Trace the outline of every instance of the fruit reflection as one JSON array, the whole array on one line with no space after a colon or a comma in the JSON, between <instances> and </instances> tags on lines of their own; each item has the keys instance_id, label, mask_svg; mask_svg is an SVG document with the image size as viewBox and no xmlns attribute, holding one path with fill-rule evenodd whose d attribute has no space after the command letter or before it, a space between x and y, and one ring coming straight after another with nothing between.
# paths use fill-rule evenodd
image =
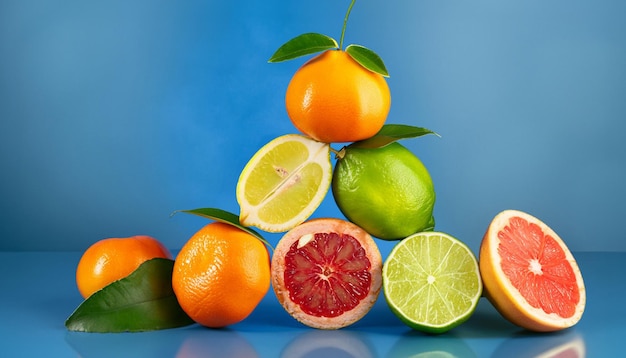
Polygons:
<instances>
[{"instance_id":1,"label":"fruit reflection","mask_svg":"<svg viewBox=\"0 0 626 358\"><path fill-rule=\"evenodd\" d=\"M176 355L177 358L211 357L220 358L227 357L250 358L257 358L259 355L250 343L238 333L234 331L226 329L208 329L202 328L189 333L181 345Z\"/></svg>"},{"instance_id":2,"label":"fruit reflection","mask_svg":"<svg viewBox=\"0 0 626 358\"><path fill-rule=\"evenodd\" d=\"M497 347L492 356L493 357L524 358L537 357L548 358L553 357L566 358L582 358L586 356L586 348L584 340L581 335L573 331L562 331L551 334L536 334L530 333L517 335L504 341Z\"/></svg>"},{"instance_id":3,"label":"fruit reflection","mask_svg":"<svg viewBox=\"0 0 626 358\"><path fill-rule=\"evenodd\" d=\"M310 331L298 336L294 339L285 347L280 356L282 358L326 357L365 358L375 357L375 355L372 348L363 336L349 331L335 331L316 330Z\"/></svg>"},{"instance_id":4,"label":"fruit reflection","mask_svg":"<svg viewBox=\"0 0 626 358\"><path fill-rule=\"evenodd\" d=\"M463 340L450 335L432 336L425 335L414 331L405 334L394 344L389 352L386 356L388 358L405 358L409 357L416 358L445 358L458 357L469 358L478 357L472 350Z\"/></svg>"}]
</instances>

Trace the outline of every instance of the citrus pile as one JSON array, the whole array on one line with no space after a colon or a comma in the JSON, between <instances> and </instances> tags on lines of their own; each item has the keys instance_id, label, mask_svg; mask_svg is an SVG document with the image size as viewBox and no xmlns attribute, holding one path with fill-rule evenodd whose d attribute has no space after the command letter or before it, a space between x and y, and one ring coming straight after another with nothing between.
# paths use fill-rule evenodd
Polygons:
<instances>
[{"instance_id":1,"label":"citrus pile","mask_svg":"<svg viewBox=\"0 0 626 358\"><path fill-rule=\"evenodd\" d=\"M284 135L263 146L245 166L239 178L236 194L240 208L240 224L252 225L269 232L288 232L280 239L272 259L271 275L275 294L287 312L300 322L315 328L334 329L350 325L364 316L376 300L382 282L384 294L391 310L410 327L432 333L443 333L466 321L473 313L483 292L483 282L487 296L505 317L522 327L540 331L566 328L576 323L584 311L584 285L576 264L564 243L557 239L536 244L534 252L516 253L527 265L519 269L515 278L509 270L512 264L500 259L505 243L509 250L507 258L524 246L523 230L515 233L523 242L498 240L500 227L488 230L482 244L492 250L481 249L481 263L463 242L445 233L434 231L434 185L426 167L410 150L398 143L399 139L433 133L423 128L385 124L391 100L385 78L387 71L382 61L372 50L352 44L342 50L343 32L340 43L324 35L308 33L290 40L277 50L269 62L283 61L318 51L324 51L303 64L293 76L287 88L285 97L287 113L292 123L303 135ZM308 220L325 196L330 184L335 202L348 221L330 218ZM379 268L379 253L371 237L399 241L383 265ZM542 249L560 252L558 268L550 270L553 258ZM541 228L548 238L559 238L542 223ZM350 142L337 152L330 144ZM333 170L329 157L334 151L336 162ZM547 307L546 301L552 301L552 307Z\"/></svg>"},{"instance_id":2,"label":"citrus pile","mask_svg":"<svg viewBox=\"0 0 626 358\"><path fill-rule=\"evenodd\" d=\"M286 134L271 141L258 150L243 168L238 180L236 194L240 209L239 222L242 226L253 226L268 232L285 233L278 243L272 257L271 271L272 285L278 300L289 314L303 324L320 329L337 329L353 324L366 315L377 299L382 286L383 270L382 258L374 239L397 240L434 227L433 211L435 196L433 183L424 163L397 140L432 133L426 129L404 125L385 125L391 102L391 95L385 78L388 74L383 62L374 52L362 46L352 45L342 48L344 32L339 43L324 35L313 33L301 35L287 42L276 51L269 62L278 62L317 52L322 52L304 63L293 76L286 89L285 102L288 117L301 134ZM324 199L331 187L335 202L347 220L335 218L320 218L308 220ZM343 146L338 152L330 146L341 142ZM330 158L333 152L337 161L334 169Z\"/></svg>"},{"instance_id":3,"label":"citrus pile","mask_svg":"<svg viewBox=\"0 0 626 358\"><path fill-rule=\"evenodd\" d=\"M185 243L173 264L170 282L178 304L190 319L207 327L222 327L238 323L250 315L272 286L279 303L297 321L317 329L339 329L357 322L369 312L382 290L392 312L411 328L431 333L443 333L469 320L483 293L507 320L532 331L552 331L570 327L580 321L585 305L585 288L579 268L564 242L548 226L525 212L506 210L495 217L484 234L478 260L465 243L448 234L434 230L435 187L425 164L398 140L436 133L424 128L386 123L391 101L384 62L374 52L360 45L343 46L344 31L353 2L347 12L339 44L334 39L317 33L306 33L287 42L274 53L269 62L278 62L320 52L298 69L287 86L285 100L287 115L301 134L286 134L272 140L257 151L241 171L236 188L239 215L209 208L185 211L217 220L201 229ZM133 248L120 254L137 258L119 265L112 257L121 253L122 243L109 244L109 253L87 251L77 271L78 288L85 296L128 274L149 257L170 257L158 242L144 238L132 238ZM345 218L310 218L329 192ZM284 234L271 255L261 235L249 227ZM398 241L384 262L374 239ZM343 146L337 151L330 146L339 143ZM336 162L333 169L331 156L334 152Z\"/></svg>"}]
</instances>

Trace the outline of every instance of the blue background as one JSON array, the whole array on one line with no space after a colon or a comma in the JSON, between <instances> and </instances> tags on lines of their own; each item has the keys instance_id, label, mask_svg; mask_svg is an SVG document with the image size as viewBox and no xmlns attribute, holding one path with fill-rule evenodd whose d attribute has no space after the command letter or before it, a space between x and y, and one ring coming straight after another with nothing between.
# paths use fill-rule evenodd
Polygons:
<instances>
[{"instance_id":1,"label":"blue background","mask_svg":"<svg viewBox=\"0 0 626 358\"><path fill-rule=\"evenodd\" d=\"M275 64L266 61L283 42L303 32L320 32L338 38L348 1L119 1L69 1L3 0L0 4L0 199L0 250L83 250L100 238L141 234L152 235L177 250L207 220L182 214L169 217L174 210L214 206L237 213L235 188L240 170L257 149L277 136L296 132L284 110L284 92L289 80L304 59ZM429 167L438 195L435 210L437 229L455 235L476 251L486 227L496 213L509 207L526 211L544 220L576 251L626 251L626 243L617 224L624 219L626 196L626 142L622 138L626 128L626 2L620 0L456 1L357 1L350 18L345 41L369 46L383 58L389 70L392 108L387 122L423 126L442 134L403 141ZM313 215L342 217L330 195ZM281 236L273 233L268 239L273 243ZM380 243L384 253L392 243Z\"/></svg>"}]
</instances>

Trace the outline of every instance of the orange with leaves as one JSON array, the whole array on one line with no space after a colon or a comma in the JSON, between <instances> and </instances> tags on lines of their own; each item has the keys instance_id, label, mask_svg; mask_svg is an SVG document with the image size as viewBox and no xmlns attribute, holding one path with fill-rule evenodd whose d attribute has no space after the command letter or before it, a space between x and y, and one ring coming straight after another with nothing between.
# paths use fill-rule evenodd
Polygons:
<instances>
[{"instance_id":1,"label":"orange with leaves","mask_svg":"<svg viewBox=\"0 0 626 358\"><path fill-rule=\"evenodd\" d=\"M157 240L149 236L140 235L124 238L109 238L98 241L91 246L83 253L76 270L76 282L81 295L85 298L113 282L129 275L144 262L153 258L172 258L168 249Z\"/></svg>"},{"instance_id":2,"label":"orange with leaves","mask_svg":"<svg viewBox=\"0 0 626 358\"><path fill-rule=\"evenodd\" d=\"M285 99L288 116L297 129L314 139L325 143L358 141L373 137L385 124L390 108L391 100L390 91L385 78L388 74L382 59L373 51L363 46L352 44L343 49L343 42L348 18L355 0L352 0L345 17L339 44L332 38L319 33L304 33L284 43L272 56L268 62L279 62L322 51L322 53L311 59L296 71L287 87Z\"/></svg>"},{"instance_id":3,"label":"orange with leaves","mask_svg":"<svg viewBox=\"0 0 626 358\"><path fill-rule=\"evenodd\" d=\"M321 142L351 142L369 138L376 134L382 127L386 120L391 104L390 90L384 77L363 67L344 50L327 50L304 64L293 76L288 86L285 99L287 112L293 124L303 133Z\"/></svg>"}]
</instances>

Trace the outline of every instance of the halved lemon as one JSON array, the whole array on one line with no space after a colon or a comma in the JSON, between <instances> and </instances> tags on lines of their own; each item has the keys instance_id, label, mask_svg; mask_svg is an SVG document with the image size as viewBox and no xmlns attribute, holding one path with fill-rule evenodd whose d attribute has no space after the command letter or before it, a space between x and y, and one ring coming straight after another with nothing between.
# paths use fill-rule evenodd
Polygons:
<instances>
[{"instance_id":1,"label":"halved lemon","mask_svg":"<svg viewBox=\"0 0 626 358\"><path fill-rule=\"evenodd\" d=\"M285 232L300 224L309 218L321 203L329 190L332 176L332 167L330 159L330 146L298 134L288 134L274 139L257 151L246 165L240 175L236 190L236 195L240 208L239 222L245 226L254 226L268 232Z\"/></svg>"}]
</instances>

